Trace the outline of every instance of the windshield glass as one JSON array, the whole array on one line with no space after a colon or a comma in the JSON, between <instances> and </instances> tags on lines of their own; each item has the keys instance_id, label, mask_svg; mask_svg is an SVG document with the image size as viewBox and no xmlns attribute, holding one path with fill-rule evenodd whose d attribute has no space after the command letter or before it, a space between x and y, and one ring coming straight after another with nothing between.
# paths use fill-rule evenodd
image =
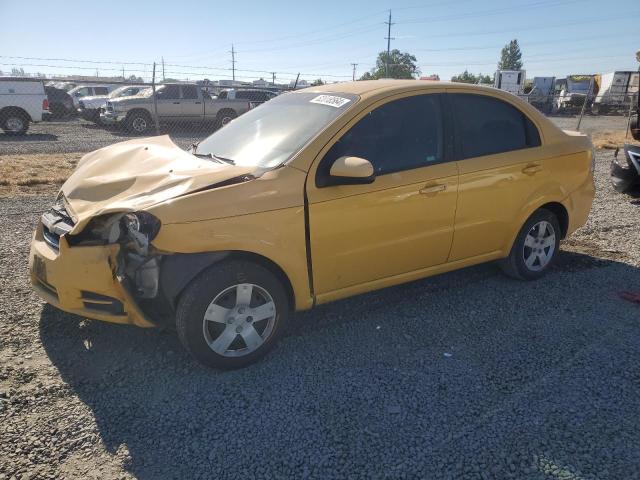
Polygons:
<instances>
[{"instance_id":1,"label":"windshield glass","mask_svg":"<svg viewBox=\"0 0 640 480\"><path fill-rule=\"evenodd\" d=\"M197 148L197 154L208 154L232 160L236 165L269 168L286 162L320 131L356 103L358 97L352 94L334 93L323 94L317 93L292 93L281 95L251 110L214 133L199 144Z\"/></svg>"}]
</instances>

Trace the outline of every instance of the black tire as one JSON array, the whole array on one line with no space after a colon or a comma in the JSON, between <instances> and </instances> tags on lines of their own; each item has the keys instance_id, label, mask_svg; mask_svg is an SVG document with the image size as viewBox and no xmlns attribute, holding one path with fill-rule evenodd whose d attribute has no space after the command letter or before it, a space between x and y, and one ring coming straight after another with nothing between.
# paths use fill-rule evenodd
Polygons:
<instances>
[{"instance_id":1,"label":"black tire","mask_svg":"<svg viewBox=\"0 0 640 480\"><path fill-rule=\"evenodd\" d=\"M511 277L521 280L534 280L543 276L554 263L559 249L561 231L558 219L553 213L545 209L539 209L531 215L525 223L518 234L508 257L500 262L500 266L504 273ZM531 232L537 243L540 237L536 235L539 229L534 228L541 222L547 222L545 232L549 234L546 241L542 240L531 247L527 245L527 237ZM536 250L540 251L538 258L534 260L534 264L529 266L525 259L537 256ZM544 246L547 241L552 243L547 247ZM545 259L543 265L542 255ZM554 236L553 242L550 236Z\"/></svg>"},{"instance_id":2,"label":"black tire","mask_svg":"<svg viewBox=\"0 0 640 480\"><path fill-rule=\"evenodd\" d=\"M237 117L237 113L233 110L223 110L217 113L216 120L216 124L217 128L221 128L230 122Z\"/></svg>"},{"instance_id":3,"label":"black tire","mask_svg":"<svg viewBox=\"0 0 640 480\"><path fill-rule=\"evenodd\" d=\"M233 260L217 264L206 270L187 286L179 300L176 315L176 327L180 341L188 352L198 361L205 366L223 369L230 369L242 367L252 363L264 356L275 344L285 328L290 312L290 304L284 287L275 274L260 265L246 261ZM275 305L274 314L254 323L251 314L259 307L269 307L269 300L263 303L265 291ZM239 289L248 284L252 284L252 292L250 296L249 308L243 311L236 298ZM217 306L224 306L222 317L223 321L204 321L205 315L209 313L215 299ZM214 351L210 344L214 345L225 335L233 339L224 350L224 354ZM252 351L245 339L245 335L258 332L262 343Z\"/></svg>"},{"instance_id":4,"label":"black tire","mask_svg":"<svg viewBox=\"0 0 640 480\"><path fill-rule=\"evenodd\" d=\"M153 126L153 122L150 114L144 111L135 111L128 114L126 118L125 125L126 130L131 133L138 135L144 135L150 132Z\"/></svg>"},{"instance_id":5,"label":"black tire","mask_svg":"<svg viewBox=\"0 0 640 480\"><path fill-rule=\"evenodd\" d=\"M4 112L0 120L0 128L8 135L24 135L28 131L30 120L26 114L18 111L14 112L10 111L5 113Z\"/></svg>"}]
</instances>

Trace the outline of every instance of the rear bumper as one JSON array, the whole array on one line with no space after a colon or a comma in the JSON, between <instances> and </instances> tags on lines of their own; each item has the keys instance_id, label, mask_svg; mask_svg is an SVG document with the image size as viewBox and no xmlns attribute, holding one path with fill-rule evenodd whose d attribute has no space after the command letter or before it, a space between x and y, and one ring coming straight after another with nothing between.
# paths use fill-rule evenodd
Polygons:
<instances>
[{"instance_id":1,"label":"rear bumper","mask_svg":"<svg viewBox=\"0 0 640 480\"><path fill-rule=\"evenodd\" d=\"M51 246L44 240L42 224L39 224L32 240L29 261L29 269L31 282L36 293L49 304L64 311L92 319L121 324L128 324L143 327L151 327L156 326L146 318L129 293L117 278L114 272L119 245L79 247L70 247L64 237L60 237L58 250Z\"/></svg>"},{"instance_id":2,"label":"rear bumper","mask_svg":"<svg viewBox=\"0 0 640 480\"><path fill-rule=\"evenodd\" d=\"M567 231L568 236L586 223L591 210L595 194L595 185L593 177L591 175L588 180L583 183L578 189L571 193L567 199L563 202L568 211L569 223Z\"/></svg>"}]
</instances>

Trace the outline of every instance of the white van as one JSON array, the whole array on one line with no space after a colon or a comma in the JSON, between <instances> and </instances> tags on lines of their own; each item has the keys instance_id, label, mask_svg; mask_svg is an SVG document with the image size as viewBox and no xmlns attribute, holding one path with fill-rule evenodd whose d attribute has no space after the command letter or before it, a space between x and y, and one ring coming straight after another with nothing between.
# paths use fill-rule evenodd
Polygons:
<instances>
[{"instance_id":1,"label":"white van","mask_svg":"<svg viewBox=\"0 0 640 480\"><path fill-rule=\"evenodd\" d=\"M80 99L85 97L102 96L106 96L112 91L119 87L119 85L79 85L72 89L67 92L71 97L74 103L75 108L78 108Z\"/></svg>"},{"instance_id":2,"label":"white van","mask_svg":"<svg viewBox=\"0 0 640 480\"><path fill-rule=\"evenodd\" d=\"M48 114L48 100L45 93L43 81L31 78L7 77L0 77L0 127L7 135L22 135L28 130L30 123L43 121L43 114Z\"/></svg>"}]
</instances>

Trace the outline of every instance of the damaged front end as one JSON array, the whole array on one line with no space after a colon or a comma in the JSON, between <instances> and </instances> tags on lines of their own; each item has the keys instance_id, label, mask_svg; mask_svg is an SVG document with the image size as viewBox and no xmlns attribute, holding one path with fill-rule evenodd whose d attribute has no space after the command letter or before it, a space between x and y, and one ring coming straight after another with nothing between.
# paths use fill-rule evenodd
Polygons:
<instances>
[{"instance_id":1,"label":"damaged front end","mask_svg":"<svg viewBox=\"0 0 640 480\"><path fill-rule=\"evenodd\" d=\"M36 290L46 301L63 310L92 318L119 323L127 323L148 327L157 325L158 320L148 313L147 302L159 296L160 265L162 256L151 244L161 226L160 221L152 215L144 211L111 213L95 217L77 235L69 234L75 228L75 221L61 196L54 206L42 215L41 222L35 234L30 259L31 280ZM166 314L167 308L161 308Z\"/></svg>"}]
</instances>

